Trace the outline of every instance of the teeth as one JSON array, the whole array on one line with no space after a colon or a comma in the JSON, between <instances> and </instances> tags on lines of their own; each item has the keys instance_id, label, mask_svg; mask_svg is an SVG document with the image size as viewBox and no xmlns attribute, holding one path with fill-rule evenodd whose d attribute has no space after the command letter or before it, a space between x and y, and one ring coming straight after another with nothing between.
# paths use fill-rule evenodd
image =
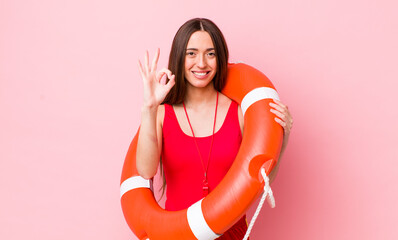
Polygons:
<instances>
[{"instance_id":1,"label":"teeth","mask_svg":"<svg viewBox=\"0 0 398 240\"><path fill-rule=\"evenodd\" d=\"M207 72L200 73L196 72L193 72L194 74L199 76L203 76L207 74Z\"/></svg>"}]
</instances>

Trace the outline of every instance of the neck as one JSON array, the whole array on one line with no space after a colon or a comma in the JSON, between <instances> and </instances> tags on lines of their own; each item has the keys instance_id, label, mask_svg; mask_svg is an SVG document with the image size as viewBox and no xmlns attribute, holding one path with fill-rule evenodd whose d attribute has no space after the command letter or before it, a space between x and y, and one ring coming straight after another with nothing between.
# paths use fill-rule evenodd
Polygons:
<instances>
[{"instance_id":1,"label":"neck","mask_svg":"<svg viewBox=\"0 0 398 240\"><path fill-rule=\"evenodd\" d=\"M189 108L200 108L207 105L211 105L213 106L217 95L217 91L214 88L213 84L211 83L206 86L206 87L202 88L198 88L188 85L187 90L186 96L184 101L186 106Z\"/></svg>"}]
</instances>

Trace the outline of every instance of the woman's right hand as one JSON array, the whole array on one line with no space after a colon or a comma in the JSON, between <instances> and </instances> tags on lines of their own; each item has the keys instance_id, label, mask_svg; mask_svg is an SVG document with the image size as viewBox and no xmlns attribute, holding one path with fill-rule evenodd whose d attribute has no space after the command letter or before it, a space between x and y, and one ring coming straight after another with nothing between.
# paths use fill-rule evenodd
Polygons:
<instances>
[{"instance_id":1,"label":"woman's right hand","mask_svg":"<svg viewBox=\"0 0 398 240\"><path fill-rule=\"evenodd\" d=\"M146 51L144 67L138 59L139 69L143 80L144 90L144 107L150 107L150 108L159 106L175 83L175 75L168 69L164 68L157 72L157 65L160 53L160 49L158 48L150 67L149 62L149 56L148 51ZM164 75L168 75L167 76L169 80L166 84L166 78L164 78Z\"/></svg>"}]
</instances>

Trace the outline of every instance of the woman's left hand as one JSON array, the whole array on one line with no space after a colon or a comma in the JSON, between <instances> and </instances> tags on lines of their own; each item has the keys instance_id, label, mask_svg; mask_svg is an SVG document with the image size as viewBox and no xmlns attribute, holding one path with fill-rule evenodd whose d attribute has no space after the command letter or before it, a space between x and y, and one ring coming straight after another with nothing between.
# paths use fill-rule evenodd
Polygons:
<instances>
[{"instance_id":1,"label":"woman's left hand","mask_svg":"<svg viewBox=\"0 0 398 240\"><path fill-rule=\"evenodd\" d=\"M288 140L293 123L293 120L290 112L289 111L288 106L284 104L280 101L273 99L274 102L270 102L269 104L271 107L270 111L276 115L277 117L274 118L276 122L280 124L283 127L284 131L284 136L283 145L286 145Z\"/></svg>"},{"instance_id":2,"label":"woman's left hand","mask_svg":"<svg viewBox=\"0 0 398 240\"><path fill-rule=\"evenodd\" d=\"M271 107L270 111L276 115L275 120L278 123L283 127L284 131L284 135L280 154L276 165L269 175L270 183L271 184L274 180L276 177L279 167L281 158L287 145L290 133L292 127L293 121L291 114L289 111L288 106L279 101L274 99L273 102L268 103Z\"/></svg>"}]
</instances>

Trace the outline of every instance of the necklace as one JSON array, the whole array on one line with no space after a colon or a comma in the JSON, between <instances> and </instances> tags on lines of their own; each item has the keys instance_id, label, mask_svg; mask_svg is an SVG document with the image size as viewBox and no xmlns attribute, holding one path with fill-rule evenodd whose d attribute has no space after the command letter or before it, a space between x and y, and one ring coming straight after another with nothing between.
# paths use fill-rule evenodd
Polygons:
<instances>
[{"instance_id":1,"label":"necklace","mask_svg":"<svg viewBox=\"0 0 398 240\"><path fill-rule=\"evenodd\" d=\"M213 126L213 130L210 148L208 158L207 166L205 167L203 160L202 155L199 149L195 135L191 124L188 116L186 108L184 102L183 103L184 110L190 127L191 129L195 144L200 157L204 173L203 188L203 195L204 197L208 195L209 191L207 175L208 165L209 167L211 153L213 144L215 128L217 112L218 102L218 98L219 92L217 91L216 105L215 112L214 122Z\"/></svg>"}]
</instances>

